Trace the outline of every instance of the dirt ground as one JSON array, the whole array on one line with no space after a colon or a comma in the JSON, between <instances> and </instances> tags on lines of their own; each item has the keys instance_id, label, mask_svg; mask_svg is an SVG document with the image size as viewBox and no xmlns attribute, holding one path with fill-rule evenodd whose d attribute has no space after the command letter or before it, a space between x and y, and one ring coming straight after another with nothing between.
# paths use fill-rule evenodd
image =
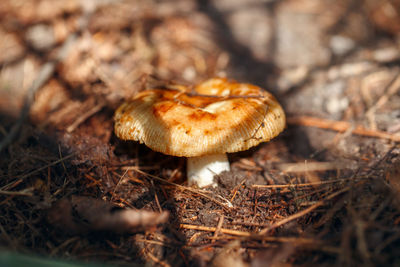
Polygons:
<instances>
[{"instance_id":1,"label":"dirt ground","mask_svg":"<svg viewBox=\"0 0 400 267\"><path fill-rule=\"evenodd\" d=\"M400 266L400 1L396 0L258 0L146 0L124 1L94 0L87 1L1 0L0 8L0 250L63 260L121 266L149 265L172 266ZM192 85L212 77L223 77L260 86L275 95L287 114L287 127L277 138L249 150L228 155L233 169L216 177L219 187L202 189L187 186L185 174L185 159L157 153L138 143L119 140L113 133L113 113L118 106L141 90L167 84Z\"/></svg>"}]
</instances>

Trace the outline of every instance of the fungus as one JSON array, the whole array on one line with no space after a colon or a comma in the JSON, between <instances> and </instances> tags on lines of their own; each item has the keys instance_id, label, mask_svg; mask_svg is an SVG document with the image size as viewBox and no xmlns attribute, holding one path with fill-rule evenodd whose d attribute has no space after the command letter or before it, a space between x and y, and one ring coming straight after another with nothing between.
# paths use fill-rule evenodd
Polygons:
<instances>
[{"instance_id":1,"label":"fungus","mask_svg":"<svg viewBox=\"0 0 400 267\"><path fill-rule=\"evenodd\" d=\"M124 140L134 140L144 144L153 150L169 155L188 158L187 169L187 177L190 185L196 184L200 187L211 185L216 185L213 178L222 172L230 170L229 163L226 153L231 153L246 150L262 142L266 142L278 135L285 128L285 115L280 105L271 94L254 85L229 81L223 78L214 78L198 84L192 90L185 86L177 86L173 88L158 88L142 91L133 98L120 106L114 115L116 136Z\"/></svg>"}]
</instances>

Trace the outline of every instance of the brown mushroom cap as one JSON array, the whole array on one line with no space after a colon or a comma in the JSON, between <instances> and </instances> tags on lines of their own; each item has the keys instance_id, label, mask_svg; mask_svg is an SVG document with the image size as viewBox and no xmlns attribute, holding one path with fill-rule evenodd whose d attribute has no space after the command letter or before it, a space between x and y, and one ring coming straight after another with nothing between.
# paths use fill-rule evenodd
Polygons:
<instances>
[{"instance_id":1,"label":"brown mushroom cap","mask_svg":"<svg viewBox=\"0 0 400 267\"><path fill-rule=\"evenodd\" d=\"M266 142L278 135L285 128L285 115L283 109L271 94L256 86L249 84L233 82L220 78L214 78L197 85L192 92L187 87L179 86L179 90L169 89L152 89L143 91L127 102L121 105L117 110L114 117L115 123L115 133L120 139L138 141L145 144L151 149L168 155L190 157L201 156L210 154L236 152L246 150L262 142Z\"/></svg>"}]
</instances>

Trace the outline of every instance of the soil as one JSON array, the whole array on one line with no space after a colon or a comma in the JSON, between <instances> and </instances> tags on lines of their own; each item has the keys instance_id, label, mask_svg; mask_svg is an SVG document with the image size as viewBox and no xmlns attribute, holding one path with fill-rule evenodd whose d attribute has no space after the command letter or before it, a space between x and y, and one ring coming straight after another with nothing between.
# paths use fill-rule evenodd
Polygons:
<instances>
[{"instance_id":1,"label":"soil","mask_svg":"<svg viewBox=\"0 0 400 267\"><path fill-rule=\"evenodd\" d=\"M252 0L100 1L2 0L0 6L0 218L0 250L62 260L122 266L144 265L177 266L400 266L400 224L400 1L304 0L261 1ZM157 153L138 143L120 140L113 134L113 113L119 105L146 88L176 84L192 85L212 77L223 77L260 86L275 95L287 114L287 127L277 138L246 151L230 154L231 170L215 177L219 186L200 189L186 185L185 159ZM169 213L168 219L141 221L140 227L133 229L115 217L121 209ZM73 230L55 223L54 217L76 222L77 217L88 218ZM94 205L71 202L78 209L70 212L60 207L59 202L78 198ZM114 222L108 224L105 216Z\"/></svg>"}]
</instances>

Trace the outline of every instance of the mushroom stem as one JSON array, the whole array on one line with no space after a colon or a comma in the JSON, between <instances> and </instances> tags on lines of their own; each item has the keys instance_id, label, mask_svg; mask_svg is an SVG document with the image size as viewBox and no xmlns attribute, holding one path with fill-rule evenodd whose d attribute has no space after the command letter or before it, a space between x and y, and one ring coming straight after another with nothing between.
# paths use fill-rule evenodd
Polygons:
<instances>
[{"instance_id":1,"label":"mushroom stem","mask_svg":"<svg viewBox=\"0 0 400 267\"><path fill-rule=\"evenodd\" d=\"M187 165L187 176L189 184L190 185L196 184L200 187L204 187L210 185L217 186L213 179L215 174L217 175L224 171L229 171L230 167L228 159L226 153L223 154L215 154L196 157L192 157L188 158Z\"/></svg>"}]
</instances>

